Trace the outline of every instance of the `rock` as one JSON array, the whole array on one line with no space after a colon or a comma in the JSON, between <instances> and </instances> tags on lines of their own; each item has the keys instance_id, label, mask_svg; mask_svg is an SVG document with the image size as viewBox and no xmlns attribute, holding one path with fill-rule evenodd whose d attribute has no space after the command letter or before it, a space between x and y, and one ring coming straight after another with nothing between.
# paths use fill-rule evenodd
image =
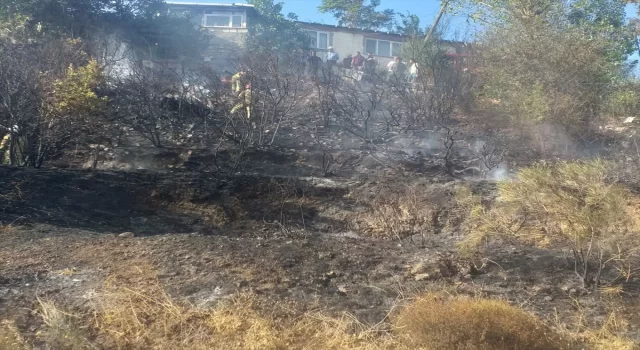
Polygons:
<instances>
[{"instance_id":1,"label":"rock","mask_svg":"<svg viewBox=\"0 0 640 350\"><path fill-rule=\"evenodd\" d=\"M422 273L420 274L416 274L414 278L416 281L420 281L427 280L431 277L430 276L428 273Z\"/></svg>"},{"instance_id":2,"label":"rock","mask_svg":"<svg viewBox=\"0 0 640 350\"><path fill-rule=\"evenodd\" d=\"M341 294L346 295L348 291L346 287L347 286L341 285L339 286L338 287L338 292Z\"/></svg>"},{"instance_id":3,"label":"rock","mask_svg":"<svg viewBox=\"0 0 640 350\"><path fill-rule=\"evenodd\" d=\"M569 293L572 294L576 294L577 292L578 291L574 288L573 288L569 290Z\"/></svg>"},{"instance_id":4,"label":"rock","mask_svg":"<svg viewBox=\"0 0 640 350\"><path fill-rule=\"evenodd\" d=\"M553 297L551 296L545 296L544 299L545 301L549 302L553 301Z\"/></svg>"},{"instance_id":5,"label":"rock","mask_svg":"<svg viewBox=\"0 0 640 350\"><path fill-rule=\"evenodd\" d=\"M123 238L131 238L135 237L135 233L131 232L126 232L119 234L118 237Z\"/></svg>"}]
</instances>

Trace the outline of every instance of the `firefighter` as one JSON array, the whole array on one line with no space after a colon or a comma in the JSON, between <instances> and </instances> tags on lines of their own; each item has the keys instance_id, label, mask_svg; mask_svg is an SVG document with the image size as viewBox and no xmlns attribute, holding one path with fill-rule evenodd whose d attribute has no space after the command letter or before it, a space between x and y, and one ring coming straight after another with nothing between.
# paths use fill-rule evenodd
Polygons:
<instances>
[{"instance_id":1,"label":"firefighter","mask_svg":"<svg viewBox=\"0 0 640 350\"><path fill-rule=\"evenodd\" d=\"M17 125L12 128L8 129L8 133L4 136L0 142L0 164L12 164L12 156L14 157L14 161L19 165L23 165L26 161L27 143L27 139L25 135L19 133L19 129ZM16 137L14 144L13 142L12 137ZM13 156L12 153L12 146L13 148Z\"/></svg>"},{"instance_id":2,"label":"firefighter","mask_svg":"<svg viewBox=\"0 0 640 350\"><path fill-rule=\"evenodd\" d=\"M243 83L245 79L246 74L244 70L239 71L239 72L232 76L231 82L232 86L232 91L236 93L240 93L242 89Z\"/></svg>"},{"instance_id":3,"label":"firefighter","mask_svg":"<svg viewBox=\"0 0 640 350\"><path fill-rule=\"evenodd\" d=\"M234 114L241 110L244 106L247 114L247 119L250 119L252 106L252 96L251 83L245 85L245 90L240 93L238 97L240 101L237 105L232 108L231 114Z\"/></svg>"},{"instance_id":4,"label":"firefighter","mask_svg":"<svg viewBox=\"0 0 640 350\"><path fill-rule=\"evenodd\" d=\"M11 136L11 132L8 132L2 139L0 143L0 163L5 164L11 163L10 162L10 158Z\"/></svg>"}]
</instances>

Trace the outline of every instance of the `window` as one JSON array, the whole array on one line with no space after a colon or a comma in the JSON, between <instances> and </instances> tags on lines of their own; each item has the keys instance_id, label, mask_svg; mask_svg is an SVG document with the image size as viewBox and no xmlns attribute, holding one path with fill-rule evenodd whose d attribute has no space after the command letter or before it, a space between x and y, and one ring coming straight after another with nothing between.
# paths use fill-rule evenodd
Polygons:
<instances>
[{"instance_id":1,"label":"window","mask_svg":"<svg viewBox=\"0 0 640 350\"><path fill-rule=\"evenodd\" d=\"M399 43L392 42L392 56L401 56L402 52L402 45Z\"/></svg>"},{"instance_id":2,"label":"window","mask_svg":"<svg viewBox=\"0 0 640 350\"><path fill-rule=\"evenodd\" d=\"M365 53L367 54L371 54L376 55L377 53L377 40L373 40L367 39L365 42Z\"/></svg>"},{"instance_id":3,"label":"window","mask_svg":"<svg viewBox=\"0 0 640 350\"><path fill-rule=\"evenodd\" d=\"M186 17L190 15L191 15L191 11L189 9L185 8L170 8L169 7L168 12L171 16L180 17Z\"/></svg>"},{"instance_id":4,"label":"window","mask_svg":"<svg viewBox=\"0 0 640 350\"><path fill-rule=\"evenodd\" d=\"M203 26L208 27L218 27L239 28L243 28L244 16L242 15L237 15L229 13L223 13L206 10L203 21Z\"/></svg>"},{"instance_id":5,"label":"window","mask_svg":"<svg viewBox=\"0 0 640 350\"><path fill-rule=\"evenodd\" d=\"M391 57L392 56L400 56L402 49L402 44L398 42L394 42L381 40L371 39L365 39L365 53L374 55Z\"/></svg>"},{"instance_id":6,"label":"window","mask_svg":"<svg viewBox=\"0 0 640 350\"><path fill-rule=\"evenodd\" d=\"M243 20L242 16L237 15L233 15L232 18L232 27L237 28L241 28L242 26L242 20Z\"/></svg>"},{"instance_id":7,"label":"window","mask_svg":"<svg viewBox=\"0 0 640 350\"><path fill-rule=\"evenodd\" d=\"M388 41L378 41L378 55L381 56L391 56L391 43Z\"/></svg>"},{"instance_id":8,"label":"window","mask_svg":"<svg viewBox=\"0 0 640 350\"><path fill-rule=\"evenodd\" d=\"M306 32L310 39L310 48L320 49L325 50L330 46L331 46L329 33L324 32L312 31L306 31Z\"/></svg>"}]
</instances>

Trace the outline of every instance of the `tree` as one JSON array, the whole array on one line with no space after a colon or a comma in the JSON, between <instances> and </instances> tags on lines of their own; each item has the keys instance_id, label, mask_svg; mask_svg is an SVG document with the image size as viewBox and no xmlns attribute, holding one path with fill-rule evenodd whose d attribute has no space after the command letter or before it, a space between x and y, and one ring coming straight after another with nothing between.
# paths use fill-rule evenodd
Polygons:
<instances>
[{"instance_id":1,"label":"tree","mask_svg":"<svg viewBox=\"0 0 640 350\"><path fill-rule=\"evenodd\" d=\"M399 34L405 35L413 38L422 36L426 35L420 24L420 20L418 16L410 13L404 14L398 13L401 23L396 25L395 32Z\"/></svg>"},{"instance_id":2,"label":"tree","mask_svg":"<svg viewBox=\"0 0 640 350\"><path fill-rule=\"evenodd\" d=\"M11 143L9 158L12 164L39 167L48 157L57 155L62 150L72 145L84 145L93 140L101 138L100 134L108 132L109 128L102 125L102 115L105 99L98 96L96 92L98 87L102 82L100 68L81 48L81 42L76 39L63 39L49 38L41 43L37 43L17 41L13 38L0 38L0 123L11 135Z\"/></svg>"},{"instance_id":3,"label":"tree","mask_svg":"<svg viewBox=\"0 0 640 350\"><path fill-rule=\"evenodd\" d=\"M42 26L48 31L59 31L69 36L76 37L81 37L90 33L92 29L105 26L117 26L124 22L133 20L137 18L149 18L158 13L162 7L163 1L159 0L0 0L0 19L20 14L30 16L29 25L33 27L38 25Z\"/></svg>"},{"instance_id":4,"label":"tree","mask_svg":"<svg viewBox=\"0 0 640 350\"><path fill-rule=\"evenodd\" d=\"M291 13L287 15L282 14L283 6L283 2L274 2L274 0L248 0L247 3L253 5L260 15L260 21L250 28L250 33L247 37L247 46L251 49L261 49L279 52L289 53L294 49L307 47L309 39L295 22L297 18L295 14Z\"/></svg>"},{"instance_id":5,"label":"tree","mask_svg":"<svg viewBox=\"0 0 640 350\"><path fill-rule=\"evenodd\" d=\"M540 0L491 0L487 1L471 1L476 7L478 16L485 22L485 31L481 34L478 47L478 76L483 85L482 92L484 96L498 102L494 107L522 125L528 126L545 123L563 127L565 131L576 137L584 137L594 130L594 123L600 115L603 103L625 77L627 69L625 60L632 44L621 7L623 0L566 0L562 1Z\"/></svg>"},{"instance_id":6,"label":"tree","mask_svg":"<svg viewBox=\"0 0 640 350\"><path fill-rule=\"evenodd\" d=\"M395 13L392 9L387 9L380 11L375 10L380 4L380 0L323 0L318 9L321 13L332 13L337 20L340 26L347 26L353 28L368 30L392 29Z\"/></svg>"}]
</instances>

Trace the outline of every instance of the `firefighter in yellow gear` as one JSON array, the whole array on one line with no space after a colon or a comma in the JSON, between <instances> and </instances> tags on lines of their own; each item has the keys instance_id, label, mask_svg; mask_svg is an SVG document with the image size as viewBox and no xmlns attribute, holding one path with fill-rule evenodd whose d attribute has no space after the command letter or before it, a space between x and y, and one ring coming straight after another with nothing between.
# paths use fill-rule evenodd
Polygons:
<instances>
[{"instance_id":1,"label":"firefighter in yellow gear","mask_svg":"<svg viewBox=\"0 0 640 350\"><path fill-rule=\"evenodd\" d=\"M241 71L232 76L231 82L232 86L232 91L236 93L240 93L242 90L243 83L245 80L246 73L243 71Z\"/></svg>"},{"instance_id":2,"label":"firefighter in yellow gear","mask_svg":"<svg viewBox=\"0 0 640 350\"><path fill-rule=\"evenodd\" d=\"M16 136L13 152L14 160L20 165L24 165L26 160L25 158L27 150L27 140L26 136L22 134L18 134L18 127L16 126L12 129L5 135L0 142L0 164L12 164L11 158L12 156L11 152L12 148L12 138Z\"/></svg>"},{"instance_id":3,"label":"firefighter in yellow gear","mask_svg":"<svg viewBox=\"0 0 640 350\"><path fill-rule=\"evenodd\" d=\"M11 133L9 132L4 136L0 142L0 163L6 164L10 163L10 153L11 137Z\"/></svg>"},{"instance_id":4,"label":"firefighter in yellow gear","mask_svg":"<svg viewBox=\"0 0 640 350\"><path fill-rule=\"evenodd\" d=\"M241 101L241 102L234 106L231 111L231 114L234 114L241 110L244 107L246 110L247 115L247 119L250 119L252 106L253 103L252 98L252 94L251 85L250 83L245 86L245 90L240 93L238 97Z\"/></svg>"}]
</instances>

